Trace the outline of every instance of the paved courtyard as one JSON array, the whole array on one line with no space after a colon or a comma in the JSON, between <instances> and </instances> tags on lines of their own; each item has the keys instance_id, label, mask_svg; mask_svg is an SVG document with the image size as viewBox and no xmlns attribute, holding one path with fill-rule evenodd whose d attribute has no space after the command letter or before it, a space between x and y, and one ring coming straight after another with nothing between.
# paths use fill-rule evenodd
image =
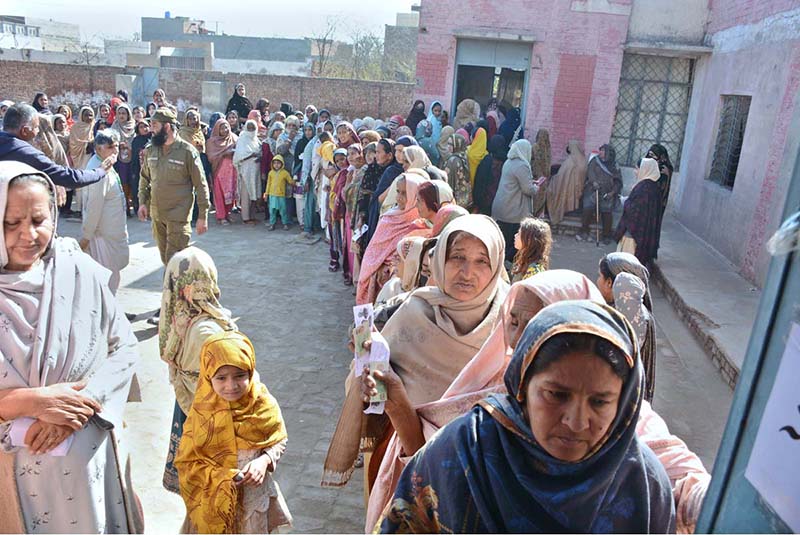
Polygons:
<instances>
[{"instance_id":1,"label":"paved courtyard","mask_svg":"<svg viewBox=\"0 0 800 535\"><path fill-rule=\"evenodd\" d=\"M298 230L267 232L264 226L218 226L212 222L209 232L193 243L209 252L218 266L223 305L232 310L240 328L255 344L260 375L282 407L289 434L288 451L279 464L276 476L294 516L296 532L362 532L364 517L362 473L357 470L348 486L338 490L319 487L325 452L336 422L349 362L345 334L351 319L352 289L343 287L341 275L327 272L327 246L322 242L310 246L296 241ZM148 533L177 533L185 514L182 499L164 490L161 483L174 399L167 377L167 368L158 356L156 328L142 321L159 306L162 268L147 224L129 219L131 265L123 271L119 298L126 311L142 315L133 324L140 342L141 362L139 375L144 401L130 404L126 419L133 452L134 483L144 506ZM655 406L676 434L682 437L711 469L733 394L659 292L654 289L655 314L658 320L659 355ZM597 260L608 248L597 249L594 244L578 243L572 237L558 236L553 250L553 267L568 267L582 271L595 280ZM78 236L79 223L64 220L60 225L61 235Z\"/></svg>"}]
</instances>

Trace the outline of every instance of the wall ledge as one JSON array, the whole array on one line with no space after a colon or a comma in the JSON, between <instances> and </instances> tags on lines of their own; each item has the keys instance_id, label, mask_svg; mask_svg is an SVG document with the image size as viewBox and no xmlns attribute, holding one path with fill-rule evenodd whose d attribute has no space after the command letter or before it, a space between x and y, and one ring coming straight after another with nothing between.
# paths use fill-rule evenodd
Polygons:
<instances>
[{"instance_id":1,"label":"wall ledge","mask_svg":"<svg viewBox=\"0 0 800 535\"><path fill-rule=\"evenodd\" d=\"M713 52L714 48L709 46L683 44L655 41L631 41L624 44L624 48L626 52L654 55L676 57L698 58L705 55L709 55Z\"/></svg>"}]
</instances>

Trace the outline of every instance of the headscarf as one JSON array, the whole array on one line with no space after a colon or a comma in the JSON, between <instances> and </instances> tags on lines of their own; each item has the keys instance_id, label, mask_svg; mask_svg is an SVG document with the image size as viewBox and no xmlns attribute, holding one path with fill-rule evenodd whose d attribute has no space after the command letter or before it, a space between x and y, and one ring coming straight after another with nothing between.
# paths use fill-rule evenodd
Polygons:
<instances>
[{"instance_id":1,"label":"headscarf","mask_svg":"<svg viewBox=\"0 0 800 535\"><path fill-rule=\"evenodd\" d=\"M223 138L220 132L222 124L228 124L226 119L222 118L215 123L212 130L212 134L207 143L206 148L206 153L212 168L212 173L216 173L217 168L222 162L223 158L230 147L235 147L238 138L230 129L227 136Z\"/></svg>"},{"instance_id":2,"label":"headscarf","mask_svg":"<svg viewBox=\"0 0 800 535\"><path fill-rule=\"evenodd\" d=\"M637 182L645 180L658 181L660 177L660 169L657 161L650 158L642 158L637 174Z\"/></svg>"},{"instance_id":3,"label":"headscarf","mask_svg":"<svg viewBox=\"0 0 800 535\"><path fill-rule=\"evenodd\" d=\"M453 127L457 130L462 127L471 122L476 123L480 117L480 106L474 99L464 99L457 105L456 112L453 122Z\"/></svg>"},{"instance_id":4,"label":"headscarf","mask_svg":"<svg viewBox=\"0 0 800 535\"><path fill-rule=\"evenodd\" d=\"M33 102L32 100L32 105L36 111L42 114L48 115L52 113L48 107L42 106L39 102L40 98L47 95L42 92L37 92L34 97Z\"/></svg>"},{"instance_id":5,"label":"headscarf","mask_svg":"<svg viewBox=\"0 0 800 535\"><path fill-rule=\"evenodd\" d=\"M396 114L396 115L391 116L387 124L387 128L388 127L393 137L395 137L395 133L398 127L405 125L404 118L400 115Z\"/></svg>"},{"instance_id":6,"label":"headscarf","mask_svg":"<svg viewBox=\"0 0 800 535\"><path fill-rule=\"evenodd\" d=\"M488 153L487 148L487 135L486 130L482 128L478 128L472 141L466 152L469 167L470 179L470 183L474 186L475 175L479 164Z\"/></svg>"},{"instance_id":7,"label":"headscarf","mask_svg":"<svg viewBox=\"0 0 800 535\"><path fill-rule=\"evenodd\" d=\"M425 152L433 165L439 165L440 158L436 144L432 136L433 129L430 120L421 120L418 124L416 131L416 139L420 146Z\"/></svg>"},{"instance_id":8,"label":"headscarf","mask_svg":"<svg viewBox=\"0 0 800 535\"><path fill-rule=\"evenodd\" d=\"M408 126L402 125L395 130L393 134L393 138L398 139L402 137L413 137L414 133Z\"/></svg>"},{"instance_id":9,"label":"headscarf","mask_svg":"<svg viewBox=\"0 0 800 535\"><path fill-rule=\"evenodd\" d=\"M275 139L273 134L277 131L284 132L285 130L285 126L283 122L275 120L271 125L268 130L267 137L265 141L270 148L273 154L277 154L277 139Z\"/></svg>"},{"instance_id":10,"label":"headscarf","mask_svg":"<svg viewBox=\"0 0 800 535\"><path fill-rule=\"evenodd\" d=\"M281 102L279 110L287 117L293 114L294 112L294 108L292 104L288 102Z\"/></svg>"},{"instance_id":11,"label":"headscarf","mask_svg":"<svg viewBox=\"0 0 800 535\"><path fill-rule=\"evenodd\" d=\"M438 105L442 108L442 112L444 112L444 109L440 101L434 100L431 105L429 113L427 119L431 126L432 130L430 136L434 144L438 143L442 135L442 131L443 127L440 117L436 117L433 112L433 108Z\"/></svg>"},{"instance_id":12,"label":"headscarf","mask_svg":"<svg viewBox=\"0 0 800 535\"><path fill-rule=\"evenodd\" d=\"M350 122L346 121L341 121L336 125L335 132L341 127L346 128L349 134L351 139L345 142L337 139L339 148L347 148L351 145L355 143L360 143L360 139L358 134L354 126Z\"/></svg>"},{"instance_id":13,"label":"headscarf","mask_svg":"<svg viewBox=\"0 0 800 535\"><path fill-rule=\"evenodd\" d=\"M362 144L366 146L368 144L374 142L378 142L381 138L380 134L373 130L364 130L358 135L361 140Z\"/></svg>"},{"instance_id":14,"label":"headscarf","mask_svg":"<svg viewBox=\"0 0 800 535\"><path fill-rule=\"evenodd\" d=\"M302 125L301 136L297 143L295 150L295 159L293 173L291 174L295 175L300 172L305 162L305 150L308 145L313 139L315 135L315 131L314 124L310 122L306 122ZM310 129L312 131L312 135L310 138L306 136L306 129ZM301 180L305 180L305 176L301 176ZM302 155L302 157L298 157L297 155Z\"/></svg>"},{"instance_id":15,"label":"headscarf","mask_svg":"<svg viewBox=\"0 0 800 535\"><path fill-rule=\"evenodd\" d=\"M236 120L234 125L229 125L232 133L238 135L240 128L240 119L242 116L234 109L227 112L226 111L225 118L227 122L229 114L235 114Z\"/></svg>"},{"instance_id":16,"label":"headscarf","mask_svg":"<svg viewBox=\"0 0 800 535\"><path fill-rule=\"evenodd\" d=\"M252 120L256 122L257 128L257 134L259 138L264 139L267 134L267 129L263 121L263 118L261 113L258 109L254 109L249 112L247 116L247 120Z\"/></svg>"},{"instance_id":17,"label":"headscarf","mask_svg":"<svg viewBox=\"0 0 800 535\"><path fill-rule=\"evenodd\" d=\"M196 396L186 420L178 451L174 462L178 471L182 496L185 502L189 519L199 533L233 533L238 513L238 489L232 478L238 473L238 451L243 450L265 450L287 439L287 434L279 405L264 384L253 379L256 370L255 351L249 339L237 331L225 331L211 336L203 346L201 353L201 369ZM249 372L250 380L247 392L238 401L228 402L214 392L211 379L220 368L227 365Z\"/></svg>"},{"instance_id":18,"label":"headscarf","mask_svg":"<svg viewBox=\"0 0 800 535\"><path fill-rule=\"evenodd\" d=\"M159 355L170 367L170 377L180 405L184 412L188 412L194 395L196 378L182 374L179 362L187 357L187 352L192 353L199 352L196 342L188 339L188 333L192 325L200 319L209 318L215 320L224 330L233 330L237 328L228 309L223 308L219 300L221 294L218 284L218 274L214 261L206 252L192 245L176 253L170 260L165 269L159 321Z\"/></svg>"},{"instance_id":19,"label":"headscarf","mask_svg":"<svg viewBox=\"0 0 800 535\"><path fill-rule=\"evenodd\" d=\"M532 166L533 176L535 179L542 176L549 177L551 173L551 167L552 163L551 156L551 149L548 130L541 128L537 133L535 142L532 148Z\"/></svg>"},{"instance_id":20,"label":"headscarf","mask_svg":"<svg viewBox=\"0 0 800 535\"><path fill-rule=\"evenodd\" d=\"M501 532L674 532L674 506L669 480L652 451L642 446L635 433L636 422L642 405L642 368L629 325L621 315L609 307L589 301L564 301L545 307L528 325L512 357L504 378L508 394L491 396L440 433L421 455L415 456L406 469L382 529L386 531L401 531L410 525L425 521L426 531L438 532L449 526L472 526L472 531ZM542 345L555 336L564 333L589 333L608 342L625 355L628 372L622 384L616 415L605 435L585 458L577 462L559 461L544 450L533 435L525 406L525 397L533 363ZM415 500L410 494L423 488L429 493L428 507L399 514L403 499Z\"/></svg>"},{"instance_id":21,"label":"headscarf","mask_svg":"<svg viewBox=\"0 0 800 535\"><path fill-rule=\"evenodd\" d=\"M379 133L384 138L391 138L391 132L388 127L387 127L383 125L379 125L375 127L375 131Z\"/></svg>"},{"instance_id":22,"label":"headscarf","mask_svg":"<svg viewBox=\"0 0 800 535\"><path fill-rule=\"evenodd\" d=\"M464 128L462 127L455 131L455 134L462 136L468 146L471 140L471 136L469 132Z\"/></svg>"},{"instance_id":23,"label":"headscarf","mask_svg":"<svg viewBox=\"0 0 800 535\"><path fill-rule=\"evenodd\" d=\"M225 114L218 112L214 112L210 117L209 124L208 122L209 127L207 133L206 139L210 138L213 128L216 124L219 119L225 119Z\"/></svg>"},{"instance_id":24,"label":"headscarf","mask_svg":"<svg viewBox=\"0 0 800 535\"><path fill-rule=\"evenodd\" d=\"M432 164L427 155L422 147L414 145L406 147L403 153L403 157L408 163L409 169L423 169Z\"/></svg>"},{"instance_id":25,"label":"headscarf","mask_svg":"<svg viewBox=\"0 0 800 535\"><path fill-rule=\"evenodd\" d=\"M409 135L405 135L398 138L395 142L397 144L404 146L404 147L417 146L419 145L417 141L413 136Z\"/></svg>"},{"instance_id":26,"label":"headscarf","mask_svg":"<svg viewBox=\"0 0 800 535\"><path fill-rule=\"evenodd\" d=\"M509 145L513 143L516 140L522 138L523 134L521 111L517 106L509 110L505 120L498 130L499 135L503 135Z\"/></svg>"},{"instance_id":27,"label":"headscarf","mask_svg":"<svg viewBox=\"0 0 800 535\"><path fill-rule=\"evenodd\" d=\"M79 169L84 169L91 155L86 153L87 145L93 142L93 123L88 123L83 121L83 116L86 111L93 111L89 106L84 106L80 108L77 120L71 129L68 140L69 156L72 162L72 167Z\"/></svg>"},{"instance_id":28,"label":"headscarf","mask_svg":"<svg viewBox=\"0 0 800 535\"><path fill-rule=\"evenodd\" d=\"M446 204L439 209L436 214L433 221L433 226L431 230L431 238L438 237L446 226L452 221L457 218L469 214L469 212L464 208L456 204Z\"/></svg>"},{"instance_id":29,"label":"headscarf","mask_svg":"<svg viewBox=\"0 0 800 535\"><path fill-rule=\"evenodd\" d=\"M510 148L507 155L507 159L519 159L529 167L530 167L530 161L532 149L530 142L525 139L520 139L513 143Z\"/></svg>"},{"instance_id":30,"label":"headscarf","mask_svg":"<svg viewBox=\"0 0 800 535\"><path fill-rule=\"evenodd\" d=\"M244 159L253 154L261 154L261 142L258 137L258 124L254 119L249 119L246 123L242 131L237 140L233 158L234 165L241 163ZM248 125L255 127L253 132L248 131Z\"/></svg>"},{"instance_id":31,"label":"headscarf","mask_svg":"<svg viewBox=\"0 0 800 535\"><path fill-rule=\"evenodd\" d=\"M39 119L40 129L38 134L31 143L55 163L68 168L69 164L66 153L58 136L53 128L53 124L58 117L64 117L59 115L50 115L40 114Z\"/></svg>"},{"instance_id":32,"label":"headscarf","mask_svg":"<svg viewBox=\"0 0 800 535\"><path fill-rule=\"evenodd\" d=\"M407 172L398 176L392 183L404 178L406 185L406 196L407 200L405 208L395 206L382 215L379 220L368 246L363 255L357 293L356 302L361 305L371 301L369 293L371 277L376 274L383 264L395 251L396 246L400 239L416 228L415 220L419 219L419 213L417 209L417 191L424 178L414 172Z\"/></svg>"},{"instance_id":33,"label":"headscarf","mask_svg":"<svg viewBox=\"0 0 800 535\"><path fill-rule=\"evenodd\" d=\"M425 108L425 104L423 100L416 100L413 105L411 110L404 123L413 131L417 131L416 130L418 123L426 117ZM416 106L419 104L423 105L421 109Z\"/></svg>"},{"instance_id":34,"label":"headscarf","mask_svg":"<svg viewBox=\"0 0 800 535\"><path fill-rule=\"evenodd\" d=\"M447 160L451 154L447 146L447 143L450 138L455 132L452 126L448 125L442 128L440 136L436 146L440 156L440 164L444 164Z\"/></svg>"},{"instance_id":35,"label":"headscarf","mask_svg":"<svg viewBox=\"0 0 800 535\"><path fill-rule=\"evenodd\" d=\"M237 91L237 87L244 84L238 83L235 87L232 95L228 102L226 110L226 116L231 110L236 111L240 118L247 117L249 113L253 108L251 101L245 96L240 96Z\"/></svg>"},{"instance_id":36,"label":"headscarf","mask_svg":"<svg viewBox=\"0 0 800 535\"><path fill-rule=\"evenodd\" d=\"M578 209L583 193L587 171L587 161L579 142L575 140L571 140L568 145L569 155L559 169L557 174L548 181L546 197L547 208L552 224L559 224L563 219L565 213Z\"/></svg>"},{"instance_id":37,"label":"headscarf","mask_svg":"<svg viewBox=\"0 0 800 535\"><path fill-rule=\"evenodd\" d=\"M398 243L397 250L399 256L403 264L403 275L401 279L401 286L403 291L407 292L414 289L419 278L421 266L421 255L426 239L422 237L408 237L403 239Z\"/></svg>"}]
</instances>

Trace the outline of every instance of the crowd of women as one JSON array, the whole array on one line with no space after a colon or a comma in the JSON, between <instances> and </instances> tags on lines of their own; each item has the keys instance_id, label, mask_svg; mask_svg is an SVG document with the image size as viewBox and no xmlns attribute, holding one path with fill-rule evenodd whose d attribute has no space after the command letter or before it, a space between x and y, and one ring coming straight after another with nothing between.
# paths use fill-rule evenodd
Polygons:
<instances>
[{"instance_id":1,"label":"crowd of women","mask_svg":"<svg viewBox=\"0 0 800 535\"><path fill-rule=\"evenodd\" d=\"M587 162L578 142L569 143L567 160L556 170L552 168L548 132L540 129L533 145L525 138L520 110L491 100L483 113L475 100L461 101L451 121L441 103L415 102L407 118L337 120L330 111L309 106L298 112L287 102L272 114L266 98L252 104L239 83L226 109L203 123L198 109L187 109L179 134L202 153L219 224L254 223L261 211L269 230L299 222L306 240L321 232L329 247L329 271L342 271L344 284L354 286L355 303L374 306L375 333L359 351L385 339L391 364L384 372L353 368L347 379L342 409L325 461L322 485L344 486L362 466L366 491L366 531L461 532L692 532L711 476L651 406L655 384L655 331L647 265L655 255L669 177L668 158L656 145L643 160L616 232L621 250L599 259L597 283L575 271L550 268L551 226L532 215L546 212L553 223L572 210L610 214L622 188L612 146L605 145ZM0 337L0 487L4 514L21 532L140 532L143 516L130 484L122 418L136 364L136 340L110 289L110 275L68 239L56 237L55 188L48 177L22 164L0 162L0 214L4 214L0 261L0 327L15 335ZM159 354L168 364L176 398L163 486L182 495L187 509L184 532L271 532L292 521L273 473L288 441L280 408L255 371L255 349L220 302L216 268L209 254L190 246L169 260L164 278L159 330ZM67 165L85 166L94 151L92 132L107 127L118 133L120 182L135 192L140 150L147 144L149 114L171 104L159 89L151 107L130 108L125 94L97 111L83 107L74 123L68 106L52 116L53 133L64 143ZM381 414L363 412L380 388L387 400ZM37 95L35 106L47 112L47 96ZM135 209L136 195L128 196L128 208ZM66 443L66 454L52 453Z\"/></svg>"}]
</instances>

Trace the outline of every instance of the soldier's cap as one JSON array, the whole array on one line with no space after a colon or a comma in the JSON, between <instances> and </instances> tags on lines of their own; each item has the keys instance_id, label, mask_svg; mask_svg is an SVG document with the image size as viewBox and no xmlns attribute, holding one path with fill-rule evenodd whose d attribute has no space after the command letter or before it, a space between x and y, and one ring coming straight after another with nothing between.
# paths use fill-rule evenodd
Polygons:
<instances>
[{"instance_id":1,"label":"soldier's cap","mask_svg":"<svg viewBox=\"0 0 800 535\"><path fill-rule=\"evenodd\" d=\"M158 108L154 114L151 118L152 121L157 121L163 123L169 123L174 124L177 122L177 118L174 112L167 108Z\"/></svg>"}]
</instances>

